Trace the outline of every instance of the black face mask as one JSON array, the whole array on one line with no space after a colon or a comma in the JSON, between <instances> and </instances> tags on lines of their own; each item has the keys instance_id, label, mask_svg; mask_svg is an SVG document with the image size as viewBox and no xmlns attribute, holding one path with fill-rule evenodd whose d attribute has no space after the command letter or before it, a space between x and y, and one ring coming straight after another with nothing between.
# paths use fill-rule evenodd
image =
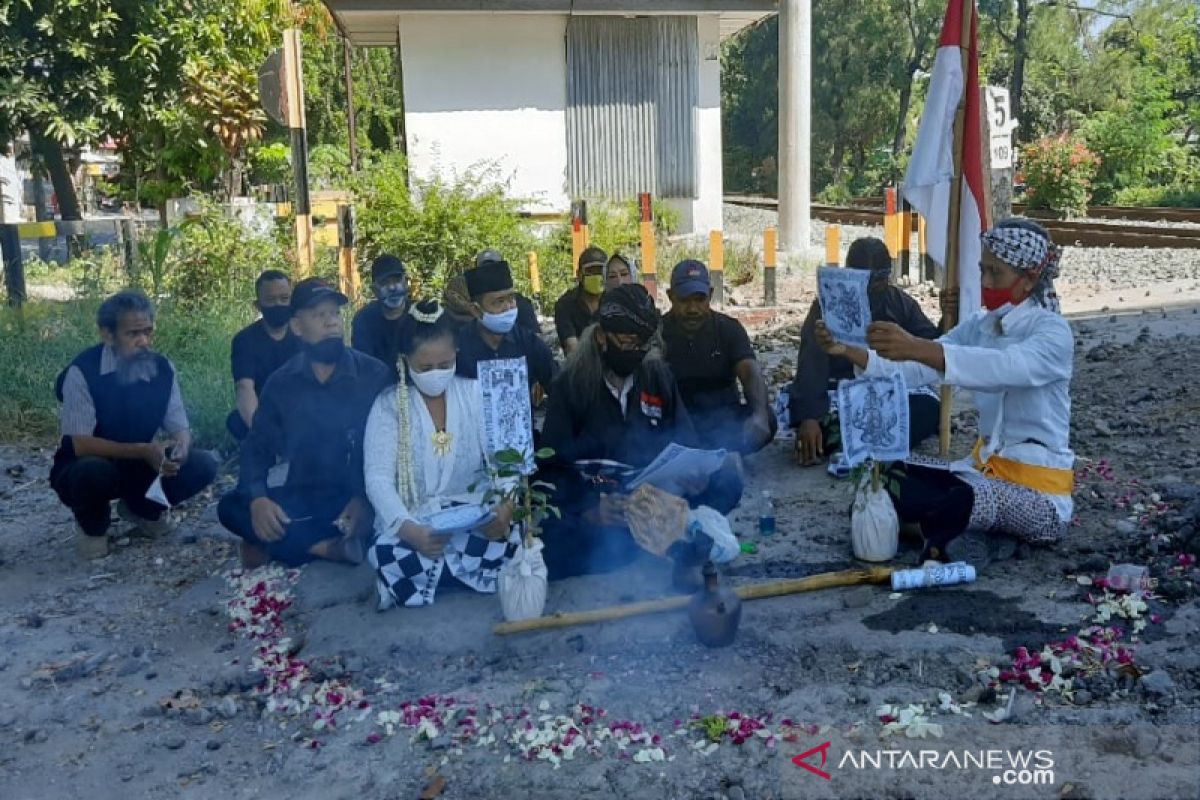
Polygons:
<instances>
[{"instance_id":1,"label":"black face mask","mask_svg":"<svg viewBox=\"0 0 1200 800\"><path fill-rule=\"evenodd\" d=\"M285 305L279 306L272 306L262 307L259 309L263 319L267 326L274 329L280 328L287 324L293 315L290 306Z\"/></svg>"},{"instance_id":2,"label":"black face mask","mask_svg":"<svg viewBox=\"0 0 1200 800\"><path fill-rule=\"evenodd\" d=\"M324 364L333 364L339 361L345 349L344 339L340 336L326 338L314 343L305 343L305 349L311 361Z\"/></svg>"},{"instance_id":3,"label":"black face mask","mask_svg":"<svg viewBox=\"0 0 1200 800\"><path fill-rule=\"evenodd\" d=\"M602 358L606 366L618 377L625 378L637 370L644 360L647 354L647 350L620 350L610 344L602 354Z\"/></svg>"}]
</instances>

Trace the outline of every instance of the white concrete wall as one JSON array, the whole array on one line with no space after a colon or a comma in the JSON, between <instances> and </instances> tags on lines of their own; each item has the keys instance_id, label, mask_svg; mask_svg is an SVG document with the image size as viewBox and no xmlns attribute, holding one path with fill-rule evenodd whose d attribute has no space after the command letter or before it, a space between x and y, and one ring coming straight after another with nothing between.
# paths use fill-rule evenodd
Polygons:
<instances>
[{"instance_id":1,"label":"white concrete wall","mask_svg":"<svg viewBox=\"0 0 1200 800\"><path fill-rule=\"evenodd\" d=\"M0 221L7 223L23 222L22 211L23 177L19 171L14 156L0 154Z\"/></svg>"},{"instance_id":2,"label":"white concrete wall","mask_svg":"<svg viewBox=\"0 0 1200 800\"><path fill-rule=\"evenodd\" d=\"M529 199L529 211L566 211L570 203L567 191L565 15L499 14L404 14L400 22L408 149L411 170L417 178L454 174L468 167L496 164L512 195Z\"/></svg>"},{"instance_id":3,"label":"white concrete wall","mask_svg":"<svg viewBox=\"0 0 1200 800\"><path fill-rule=\"evenodd\" d=\"M668 204L680 211L683 232L702 233L722 229L722 209L723 187L720 73L720 19L718 15L703 15L698 17L699 71L699 104L696 121L698 176L698 198L668 200Z\"/></svg>"},{"instance_id":4,"label":"white concrete wall","mask_svg":"<svg viewBox=\"0 0 1200 800\"><path fill-rule=\"evenodd\" d=\"M470 166L495 165L513 195L529 199L529 211L564 212L570 207L567 188L565 15L544 14L403 14L400 25L409 159L414 176L451 175ZM698 16L699 50L699 105L696 122L699 197L667 200L680 211L682 231L702 233L721 229L723 187L720 102L720 40L719 15Z\"/></svg>"}]
</instances>

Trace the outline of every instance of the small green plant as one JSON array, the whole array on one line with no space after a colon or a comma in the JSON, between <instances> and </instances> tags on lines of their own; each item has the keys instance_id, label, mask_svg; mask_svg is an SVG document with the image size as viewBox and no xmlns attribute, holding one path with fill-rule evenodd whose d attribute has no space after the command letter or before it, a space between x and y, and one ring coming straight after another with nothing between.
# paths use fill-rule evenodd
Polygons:
<instances>
[{"instance_id":1,"label":"small green plant","mask_svg":"<svg viewBox=\"0 0 1200 800\"><path fill-rule=\"evenodd\" d=\"M894 497L900 493L900 481L904 476L902 462L892 462L888 464L871 460L867 460L851 469L849 474L851 485L855 487L856 491L870 479L872 491L876 492L883 488Z\"/></svg>"},{"instance_id":2,"label":"small green plant","mask_svg":"<svg viewBox=\"0 0 1200 800\"><path fill-rule=\"evenodd\" d=\"M1078 138L1065 134L1059 136L1042 138L1022 149L1022 169L1026 191L1026 201L1031 208L1043 208L1052 210L1069 217L1084 215L1091 196L1092 182L1100 165L1100 159Z\"/></svg>"},{"instance_id":3,"label":"small green plant","mask_svg":"<svg viewBox=\"0 0 1200 800\"><path fill-rule=\"evenodd\" d=\"M728 726L728 721L726 717L722 715L708 715L692 721L693 726L699 729L711 743L720 743Z\"/></svg>"},{"instance_id":4,"label":"small green plant","mask_svg":"<svg viewBox=\"0 0 1200 800\"><path fill-rule=\"evenodd\" d=\"M550 515L561 520L561 511L550 503L550 493L556 488L553 484L540 480L532 481L525 468L530 459L528 454L512 448L496 451L488 467L489 487L484 496L484 502L496 501L500 503L511 502L514 508L513 522L521 526L524 532L524 546L529 547L539 531L539 522ZM532 455L540 461L554 457L555 451L549 448L541 448Z\"/></svg>"},{"instance_id":5,"label":"small green plant","mask_svg":"<svg viewBox=\"0 0 1200 800\"><path fill-rule=\"evenodd\" d=\"M136 265L131 280L135 286L141 286L143 275L148 272L153 296L158 297L163 296L171 246L178 234L178 228L164 228L157 230L152 238L138 240L137 245L138 252Z\"/></svg>"},{"instance_id":6,"label":"small green plant","mask_svg":"<svg viewBox=\"0 0 1200 800\"><path fill-rule=\"evenodd\" d=\"M232 302L244 302L253 298L253 283L259 272L274 268L290 273L291 267L273 237L253 234L238 220L228 215L220 206L207 201L202 204L200 213L182 224L171 248L164 283L165 291L177 302L192 309Z\"/></svg>"}]
</instances>

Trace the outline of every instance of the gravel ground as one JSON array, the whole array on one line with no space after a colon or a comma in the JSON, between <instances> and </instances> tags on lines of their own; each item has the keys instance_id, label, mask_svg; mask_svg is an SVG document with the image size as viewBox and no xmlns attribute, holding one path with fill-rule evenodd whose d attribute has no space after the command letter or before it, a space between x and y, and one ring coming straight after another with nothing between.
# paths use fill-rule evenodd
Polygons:
<instances>
[{"instance_id":1,"label":"gravel ground","mask_svg":"<svg viewBox=\"0 0 1200 800\"><path fill-rule=\"evenodd\" d=\"M1200 318L1189 309L1165 314L1106 315L1078 321L1073 442L1079 456L1078 519L1059 548L998 553L973 585L893 596L884 587L859 586L745 603L737 641L723 651L701 648L682 613L509 637L490 632L500 613L494 597L444 593L430 609L375 613L369 571L315 564L264 600L253 620L280 623L259 642L296 656L287 666L309 678L296 690L269 694L266 673L252 668L255 642L230 630L232 548L217 525L211 496L190 505L183 526L166 541L127 541L104 561L77 562L69 518L45 484L49 450L0 447L0 797L15 800L50 798L466 798L520 796L538 798L1047 797L1195 797L1200 660L1199 574L1187 562L1200 548L1200 427L1191 376L1200 371ZM759 549L728 566L724 580L737 584L850 568L846 484L791 465L789 441L780 441L750 460L748 498L767 488L777 497L778 533L757 536L752 507L733 512L734 529ZM995 786L1001 775L989 769L851 771L839 763L852 748L939 749L970 745L1053 749L1053 785ZM1033 652L1070 636L1106 613L1126 613L1146 623L1126 660L1058 660L1069 691L1033 691L1005 676L1021 646ZM667 592L669 566L650 557L619 573L552 585L548 610L575 610L659 596ZM1115 606L1093 580L1123 562L1149 565L1158 583L1145 608ZM523 730L559 724L563 715L590 744L556 768L549 759L524 760ZM757 340L774 385L787 379L797 330L787 326ZM828 782L790 759L831 741L828 765L817 751L805 762L835 773ZM973 440L972 413L964 406L956 418L956 448ZM717 726L713 748L692 716ZM896 563L912 564L916 546L907 543Z\"/></svg>"}]
</instances>

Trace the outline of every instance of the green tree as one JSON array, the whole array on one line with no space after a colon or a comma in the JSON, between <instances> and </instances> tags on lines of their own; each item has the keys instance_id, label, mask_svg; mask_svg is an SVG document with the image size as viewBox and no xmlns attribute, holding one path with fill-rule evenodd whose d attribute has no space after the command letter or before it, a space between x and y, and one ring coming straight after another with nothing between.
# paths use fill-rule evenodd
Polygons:
<instances>
[{"instance_id":1,"label":"green tree","mask_svg":"<svg viewBox=\"0 0 1200 800\"><path fill-rule=\"evenodd\" d=\"M64 149L98 142L121 112L115 63L121 58L122 4L113 0L75 0L69 3L47 0L12 0L0 6L0 142L7 143L28 132L34 153L40 158L52 181L64 220L82 218ZM139 53L129 53L134 69L144 64Z\"/></svg>"},{"instance_id":2,"label":"green tree","mask_svg":"<svg viewBox=\"0 0 1200 800\"><path fill-rule=\"evenodd\" d=\"M336 145L348 149L347 97L345 83L345 45L324 5L318 3L305 17L303 31L304 76L306 100L306 119L310 144ZM357 130L357 142L360 152L397 149L403 130L403 111L402 92L396 77L395 51L391 48L351 48L350 52Z\"/></svg>"},{"instance_id":3,"label":"green tree","mask_svg":"<svg viewBox=\"0 0 1200 800\"><path fill-rule=\"evenodd\" d=\"M274 45L282 26L273 0L13 0L0 7L0 141L12 141L25 131L53 181L64 219L80 218L67 160L71 150L112 137L122 150L135 197L149 180L148 193L160 200L189 181L207 183L223 171L237 173L247 145L262 130L254 70Z\"/></svg>"}]
</instances>

